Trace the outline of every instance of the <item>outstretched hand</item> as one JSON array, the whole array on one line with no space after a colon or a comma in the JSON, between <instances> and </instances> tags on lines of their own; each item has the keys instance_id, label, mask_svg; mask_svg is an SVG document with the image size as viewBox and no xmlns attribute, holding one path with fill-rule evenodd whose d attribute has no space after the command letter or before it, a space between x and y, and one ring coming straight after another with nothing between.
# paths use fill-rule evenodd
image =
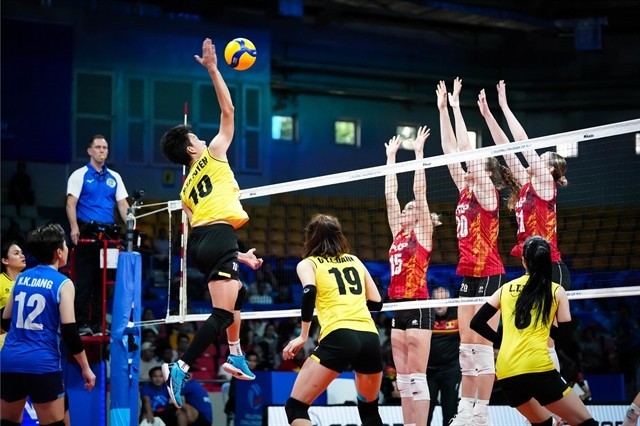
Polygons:
<instances>
[{"instance_id":1,"label":"outstretched hand","mask_svg":"<svg viewBox=\"0 0 640 426\"><path fill-rule=\"evenodd\" d=\"M439 110L445 110L447 107L447 93L446 84L445 82L441 80L438 84L436 89L437 99L437 106Z\"/></svg>"},{"instance_id":2,"label":"outstretched hand","mask_svg":"<svg viewBox=\"0 0 640 426\"><path fill-rule=\"evenodd\" d=\"M385 143L386 153L387 157L391 156L396 154L398 150L402 143L402 139L398 136L395 136L390 139L388 143Z\"/></svg>"},{"instance_id":3,"label":"outstretched hand","mask_svg":"<svg viewBox=\"0 0 640 426\"><path fill-rule=\"evenodd\" d=\"M215 47L212 43L211 38L207 38L203 41L202 50L202 57L194 54L194 57L200 64L204 66L208 69L217 67L217 56L215 51Z\"/></svg>"},{"instance_id":4,"label":"outstretched hand","mask_svg":"<svg viewBox=\"0 0 640 426\"><path fill-rule=\"evenodd\" d=\"M482 89L479 94L477 103L480 110L482 117L486 117L491 114L490 110L486 101L485 89Z\"/></svg>"},{"instance_id":5,"label":"outstretched hand","mask_svg":"<svg viewBox=\"0 0 640 426\"><path fill-rule=\"evenodd\" d=\"M430 129L426 126L422 126L418 128L417 136L413 143L414 151L417 153L421 153L423 152L426 139L430 136Z\"/></svg>"},{"instance_id":6,"label":"outstretched hand","mask_svg":"<svg viewBox=\"0 0 640 426\"><path fill-rule=\"evenodd\" d=\"M505 80L500 80L496 87L497 88L499 105L502 108L508 108L507 98L506 91L506 85L504 81Z\"/></svg>"},{"instance_id":7,"label":"outstretched hand","mask_svg":"<svg viewBox=\"0 0 640 426\"><path fill-rule=\"evenodd\" d=\"M449 94L449 103L452 107L456 107L459 106L459 97L462 87L462 80L458 77L455 78L454 83L453 93Z\"/></svg>"}]
</instances>

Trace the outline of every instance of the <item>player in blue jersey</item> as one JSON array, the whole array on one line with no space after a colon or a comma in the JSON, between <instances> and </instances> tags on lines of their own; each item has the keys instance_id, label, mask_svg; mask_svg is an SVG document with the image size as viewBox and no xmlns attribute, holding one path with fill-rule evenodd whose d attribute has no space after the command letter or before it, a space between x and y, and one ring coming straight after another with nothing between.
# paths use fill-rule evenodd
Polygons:
<instances>
[{"instance_id":1,"label":"player in blue jersey","mask_svg":"<svg viewBox=\"0 0 640 426\"><path fill-rule=\"evenodd\" d=\"M62 375L59 342L61 337L80 366L86 389L91 390L95 384L95 374L91 371L77 328L73 306L75 291L73 283L57 270L67 263L68 252L63 229L59 224L49 224L31 231L27 237L26 250L38 260L39 265L18 275L2 317L2 328L8 331L0 360L0 379L2 383L0 390L0 416L3 426L19 425L22 421L24 407L27 396L31 399L41 425L64 426L64 399L65 389Z\"/></svg>"}]
</instances>

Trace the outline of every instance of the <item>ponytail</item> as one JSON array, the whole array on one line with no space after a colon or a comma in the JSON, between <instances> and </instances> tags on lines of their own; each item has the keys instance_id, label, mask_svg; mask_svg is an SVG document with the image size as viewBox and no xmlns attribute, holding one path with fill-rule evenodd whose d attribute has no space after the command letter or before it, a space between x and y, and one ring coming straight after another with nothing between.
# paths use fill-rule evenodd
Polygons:
<instances>
[{"instance_id":1,"label":"ponytail","mask_svg":"<svg viewBox=\"0 0 640 426\"><path fill-rule=\"evenodd\" d=\"M551 289L551 276L552 272L551 261L551 253L550 246L546 239L539 236L534 236L527 239L524 244L523 253L526 268L529 275L529 279L517 299L514 313L515 319L515 324L518 329L523 329L527 327L531 324L532 318L534 327L541 323L547 325L551 320L550 316L553 299ZM531 315L532 311L535 311L535 319Z\"/></svg>"}]
</instances>

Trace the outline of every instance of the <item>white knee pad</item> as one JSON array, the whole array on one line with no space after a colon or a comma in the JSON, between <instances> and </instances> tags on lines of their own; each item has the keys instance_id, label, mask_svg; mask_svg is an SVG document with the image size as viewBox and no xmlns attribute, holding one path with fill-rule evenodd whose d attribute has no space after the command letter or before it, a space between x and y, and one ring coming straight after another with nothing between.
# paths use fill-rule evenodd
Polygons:
<instances>
[{"instance_id":1,"label":"white knee pad","mask_svg":"<svg viewBox=\"0 0 640 426\"><path fill-rule=\"evenodd\" d=\"M474 355L475 363L478 375L491 375L495 374L495 367L494 354L493 347L487 345L475 344L473 350L474 348Z\"/></svg>"},{"instance_id":2,"label":"white knee pad","mask_svg":"<svg viewBox=\"0 0 640 426\"><path fill-rule=\"evenodd\" d=\"M459 355L459 359L461 371L463 376L477 376L478 374L474 364L473 353L473 344L468 344L464 343L460 344Z\"/></svg>"},{"instance_id":3,"label":"white knee pad","mask_svg":"<svg viewBox=\"0 0 640 426\"><path fill-rule=\"evenodd\" d=\"M414 401L430 400L430 393L425 373L410 373L410 387L412 395Z\"/></svg>"},{"instance_id":4,"label":"white knee pad","mask_svg":"<svg viewBox=\"0 0 640 426\"><path fill-rule=\"evenodd\" d=\"M398 374L396 381L398 390L402 398L409 398L413 397L411 386L411 378L409 374Z\"/></svg>"},{"instance_id":5,"label":"white knee pad","mask_svg":"<svg viewBox=\"0 0 640 426\"><path fill-rule=\"evenodd\" d=\"M549 356L550 356L553 363L555 369L559 372L560 372L560 365L559 360L555 347L549 347L548 350Z\"/></svg>"}]
</instances>

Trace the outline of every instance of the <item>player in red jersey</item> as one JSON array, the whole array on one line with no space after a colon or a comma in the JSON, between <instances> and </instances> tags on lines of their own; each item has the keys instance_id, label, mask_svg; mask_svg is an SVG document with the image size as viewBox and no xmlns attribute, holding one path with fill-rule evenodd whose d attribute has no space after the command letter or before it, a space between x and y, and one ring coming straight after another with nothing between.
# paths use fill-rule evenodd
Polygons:
<instances>
[{"instance_id":1,"label":"player in red jersey","mask_svg":"<svg viewBox=\"0 0 640 426\"><path fill-rule=\"evenodd\" d=\"M449 170L460 193L456 213L457 234L460 257L456 274L463 276L459 297L475 297L492 295L504 282L504 267L498 251L497 243L499 226L499 197L497 188L514 185L508 169L500 165L495 158L469 160L466 173L460 163L448 164ZM451 425L490 425L488 417L488 405L495 376L493 344L470 329L470 322L480 305L461 305L458 310L460 337L460 364L462 373L461 398L456 416L452 421ZM472 149L469 143L465 124L459 106L459 96L463 82L456 77L453 93L448 97L454 113L456 129L454 133L447 108L447 92L445 83L441 81L437 88L437 102L439 110L443 153L448 154ZM495 330L498 325L498 315L489 321Z\"/></svg>"},{"instance_id":2,"label":"player in red jersey","mask_svg":"<svg viewBox=\"0 0 640 426\"><path fill-rule=\"evenodd\" d=\"M512 256L521 258L524 241L534 235L542 236L550 243L552 263L552 281L561 285L567 291L571 285L569 270L562 261L557 242L557 219L556 215L557 185L564 186L568 183L565 177L567 165L565 159L557 153L548 151L539 156L534 149L521 152L530 167L525 168L515 154L506 154L504 157L521 187L517 201L511 208L515 210L518 228L517 233L517 244L511 251ZM526 140L528 137L524 129L508 106L505 83L502 79L497 86L499 104L507 121L510 131L516 141ZM496 144L509 144L509 139L491 113L487 103L484 89L478 95L478 105ZM549 339L549 353L557 370L560 370L559 360L552 339Z\"/></svg>"},{"instance_id":3,"label":"player in red jersey","mask_svg":"<svg viewBox=\"0 0 640 426\"><path fill-rule=\"evenodd\" d=\"M432 238L434 227L440 224L438 216L430 212L426 196L426 182L424 169L415 170L413 190L415 199L408 203L402 211L397 196L398 185L396 174L388 174L385 178L385 193L388 221L394 239L389 252L391 278L388 294L390 301L422 300L429 298L426 280L426 275L432 248ZM434 317L430 308L395 311L392 322L391 342L393 357L397 373L397 386L401 396L404 425L425 425L428 417L430 398L426 375ZM416 159L423 158L424 144L429 135L430 130L424 126L419 128L417 136L413 143ZM387 165L395 164L397 152L402 142L401 137L395 136L386 144Z\"/></svg>"}]
</instances>

